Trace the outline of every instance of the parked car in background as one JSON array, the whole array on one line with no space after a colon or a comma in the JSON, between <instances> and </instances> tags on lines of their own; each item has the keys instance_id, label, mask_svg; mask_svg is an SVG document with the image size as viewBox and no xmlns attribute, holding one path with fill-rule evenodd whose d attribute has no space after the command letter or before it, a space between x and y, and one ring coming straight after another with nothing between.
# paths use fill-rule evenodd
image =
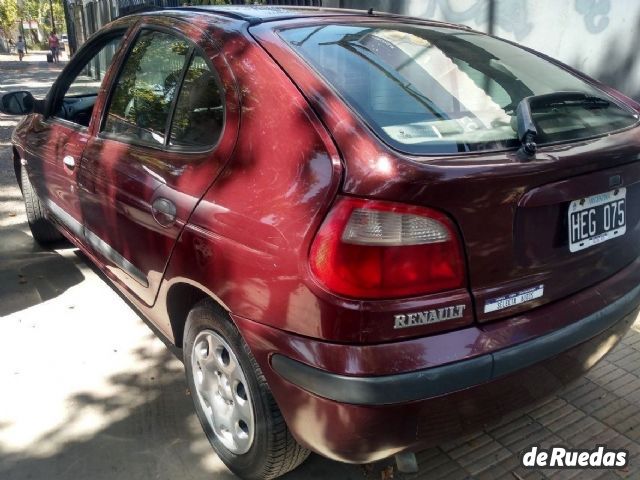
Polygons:
<instances>
[{"instance_id":1,"label":"parked car in background","mask_svg":"<svg viewBox=\"0 0 640 480\"><path fill-rule=\"evenodd\" d=\"M337 461L365 463L395 455L407 466L414 451L479 428L554 392L582 375L611 350L633 322L640 303L640 106L621 94L549 58L465 27L385 14L310 8L189 7L124 17L103 28L78 51L42 102L27 92L6 93L0 101L2 112L25 115L12 136L15 167L34 239L44 245L64 236L85 253L138 309L183 351L187 379L198 417L214 449L229 468L244 478L274 478L298 466L312 450Z\"/></svg>"}]
</instances>

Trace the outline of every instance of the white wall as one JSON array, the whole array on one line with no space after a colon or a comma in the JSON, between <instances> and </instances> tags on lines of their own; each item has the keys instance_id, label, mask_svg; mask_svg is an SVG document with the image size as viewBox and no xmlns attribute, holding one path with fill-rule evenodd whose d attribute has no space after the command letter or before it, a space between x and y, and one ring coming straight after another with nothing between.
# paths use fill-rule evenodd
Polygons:
<instances>
[{"instance_id":1,"label":"white wall","mask_svg":"<svg viewBox=\"0 0 640 480\"><path fill-rule=\"evenodd\" d=\"M495 35L516 41L560 60L598 79L615 87L633 98L640 100L640 0L323 0L323 6L340 6L350 8L369 8L464 24L488 33L491 29L488 21L490 4L492 1L495 14L492 29Z\"/></svg>"}]
</instances>

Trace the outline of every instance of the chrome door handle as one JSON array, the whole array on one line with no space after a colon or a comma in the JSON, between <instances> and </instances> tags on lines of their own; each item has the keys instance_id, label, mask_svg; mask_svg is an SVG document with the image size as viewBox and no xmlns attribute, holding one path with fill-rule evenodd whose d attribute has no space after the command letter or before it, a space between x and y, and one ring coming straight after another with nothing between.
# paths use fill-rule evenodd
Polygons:
<instances>
[{"instance_id":1,"label":"chrome door handle","mask_svg":"<svg viewBox=\"0 0 640 480\"><path fill-rule=\"evenodd\" d=\"M63 162L65 166L72 170L76 167L75 159L71 156L68 155L63 158Z\"/></svg>"}]
</instances>

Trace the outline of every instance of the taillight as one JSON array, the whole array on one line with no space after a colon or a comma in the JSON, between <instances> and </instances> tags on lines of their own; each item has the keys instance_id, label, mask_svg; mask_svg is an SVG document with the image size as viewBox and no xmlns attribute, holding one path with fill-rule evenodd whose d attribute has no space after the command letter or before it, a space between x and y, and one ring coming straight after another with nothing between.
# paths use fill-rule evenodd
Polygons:
<instances>
[{"instance_id":1,"label":"taillight","mask_svg":"<svg viewBox=\"0 0 640 480\"><path fill-rule=\"evenodd\" d=\"M393 298L415 296L458 288L464 286L464 266L459 239L452 222L443 214L432 209L389 202L341 197L325 220L315 238L310 251L310 264L312 272L319 282L330 291L343 296L355 298Z\"/></svg>"}]
</instances>

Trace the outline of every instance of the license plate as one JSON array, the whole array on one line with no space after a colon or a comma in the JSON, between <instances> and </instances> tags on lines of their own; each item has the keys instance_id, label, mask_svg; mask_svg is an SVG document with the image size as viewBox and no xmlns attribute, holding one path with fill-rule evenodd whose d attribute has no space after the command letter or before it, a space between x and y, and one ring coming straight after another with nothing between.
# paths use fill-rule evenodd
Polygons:
<instances>
[{"instance_id":1,"label":"license plate","mask_svg":"<svg viewBox=\"0 0 640 480\"><path fill-rule=\"evenodd\" d=\"M569 234L569 246L570 252L577 252L625 234L626 230L626 188L621 188L612 191L572 201L569 206L568 214Z\"/></svg>"}]
</instances>

